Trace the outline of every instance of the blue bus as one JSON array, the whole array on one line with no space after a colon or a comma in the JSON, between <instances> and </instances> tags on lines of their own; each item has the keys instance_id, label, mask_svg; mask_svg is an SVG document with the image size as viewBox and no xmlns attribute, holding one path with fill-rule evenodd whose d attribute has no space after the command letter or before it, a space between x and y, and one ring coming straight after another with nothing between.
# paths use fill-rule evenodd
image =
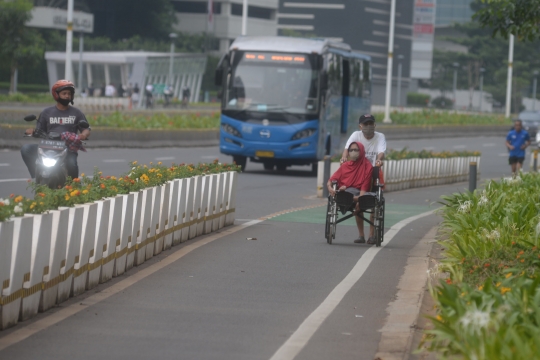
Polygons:
<instances>
[{"instance_id":1,"label":"blue bus","mask_svg":"<svg viewBox=\"0 0 540 360\"><path fill-rule=\"evenodd\" d=\"M358 119L361 114L371 112L371 57L352 51L349 45L325 39L309 39L286 37L239 37L232 43L228 52L221 59L215 72L215 84L221 87L220 153L232 155L234 162L244 170L248 159L253 162L263 163L265 170L275 169L282 171L292 165L312 165L312 171L316 173L317 162L327 155L341 153L348 134L357 129Z\"/></svg>"}]
</instances>

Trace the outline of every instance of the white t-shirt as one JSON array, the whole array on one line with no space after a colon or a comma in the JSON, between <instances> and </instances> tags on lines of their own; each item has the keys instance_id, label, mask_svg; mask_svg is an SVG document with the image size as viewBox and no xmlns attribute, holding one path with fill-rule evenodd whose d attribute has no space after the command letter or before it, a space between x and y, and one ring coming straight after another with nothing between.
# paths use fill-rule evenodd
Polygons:
<instances>
[{"instance_id":1,"label":"white t-shirt","mask_svg":"<svg viewBox=\"0 0 540 360\"><path fill-rule=\"evenodd\" d=\"M354 131L349 138L344 149L348 149L349 145L353 142L359 142L363 144L366 152L366 157L375 167L375 163L378 153L386 153L386 142L384 134L376 131L372 139L366 139L361 131Z\"/></svg>"}]
</instances>

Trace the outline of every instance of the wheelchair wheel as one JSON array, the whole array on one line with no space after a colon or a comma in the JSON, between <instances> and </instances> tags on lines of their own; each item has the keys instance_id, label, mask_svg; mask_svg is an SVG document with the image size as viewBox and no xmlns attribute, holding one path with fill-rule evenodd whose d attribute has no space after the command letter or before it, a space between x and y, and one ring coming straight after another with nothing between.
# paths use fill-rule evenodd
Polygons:
<instances>
[{"instance_id":1,"label":"wheelchair wheel","mask_svg":"<svg viewBox=\"0 0 540 360\"><path fill-rule=\"evenodd\" d=\"M336 226L337 214L337 205L334 200L329 200L327 208L327 212L325 230L325 235L328 244L332 244L332 240L335 239Z\"/></svg>"},{"instance_id":2,"label":"wheelchair wheel","mask_svg":"<svg viewBox=\"0 0 540 360\"><path fill-rule=\"evenodd\" d=\"M382 201L381 214L381 221L380 232L381 234L380 239L381 237L381 243L384 242L384 228L385 210L385 202L383 197Z\"/></svg>"}]
</instances>

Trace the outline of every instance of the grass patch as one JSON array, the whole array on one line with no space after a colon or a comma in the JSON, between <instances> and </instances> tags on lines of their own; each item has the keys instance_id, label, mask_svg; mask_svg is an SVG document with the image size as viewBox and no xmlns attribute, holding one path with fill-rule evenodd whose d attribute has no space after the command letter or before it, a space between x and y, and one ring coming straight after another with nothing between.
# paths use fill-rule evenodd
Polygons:
<instances>
[{"instance_id":1,"label":"grass patch","mask_svg":"<svg viewBox=\"0 0 540 360\"><path fill-rule=\"evenodd\" d=\"M391 113L392 124L386 125L383 126L402 125L507 125L511 126L512 124L510 120L504 117L504 115L490 114L462 114L446 111L425 110L411 113L397 112ZM384 113L373 114L381 123L384 118Z\"/></svg>"},{"instance_id":2,"label":"grass patch","mask_svg":"<svg viewBox=\"0 0 540 360\"><path fill-rule=\"evenodd\" d=\"M88 119L91 125L95 127L105 127L129 129L218 129L220 121L219 118L219 111L209 116L203 116L199 113L179 114L174 114L158 113L150 115L132 115L117 112L109 115L94 115Z\"/></svg>"}]
</instances>

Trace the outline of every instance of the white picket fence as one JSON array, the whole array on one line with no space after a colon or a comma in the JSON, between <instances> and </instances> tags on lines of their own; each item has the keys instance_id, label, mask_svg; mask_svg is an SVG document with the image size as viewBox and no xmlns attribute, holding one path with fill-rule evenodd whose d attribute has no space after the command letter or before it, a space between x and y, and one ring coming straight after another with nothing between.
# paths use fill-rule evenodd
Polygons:
<instances>
[{"instance_id":1,"label":"white picket fence","mask_svg":"<svg viewBox=\"0 0 540 360\"><path fill-rule=\"evenodd\" d=\"M39 215L27 215L0 223L0 279L2 286L0 297L0 329L5 329L47 310L54 306L95 287L141 264L164 250L200 235L211 233L234 223L235 217L237 172L224 173L174 180L162 185L69 208L65 207Z\"/></svg>"},{"instance_id":2,"label":"white picket fence","mask_svg":"<svg viewBox=\"0 0 540 360\"><path fill-rule=\"evenodd\" d=\"M385 191L393 191L419 187L433 186L458 182L467 181L471 162L477 162L478 177L480 173L480 156L474 157L462 157L421 159L384 160L383 170L385 183ZM318 163L317 191L318 197L322 197L324 165L324 161ZM333 174L339 167L340 163L331 163L331 169L330 173Z\"/></svg>"},{"instance_id":3,"label":"white picket fence","mask_svg":"<svg viewBox=\"0 0 540 360\"><path fill-rule=\"evenodd\" d=\"M109 110L113 111L118 110L126 110L130 108L130 98L116 97L115 98L109 97L78 97L74 99L75 106L83 110Z\"/></svg>"}]
</instances>

